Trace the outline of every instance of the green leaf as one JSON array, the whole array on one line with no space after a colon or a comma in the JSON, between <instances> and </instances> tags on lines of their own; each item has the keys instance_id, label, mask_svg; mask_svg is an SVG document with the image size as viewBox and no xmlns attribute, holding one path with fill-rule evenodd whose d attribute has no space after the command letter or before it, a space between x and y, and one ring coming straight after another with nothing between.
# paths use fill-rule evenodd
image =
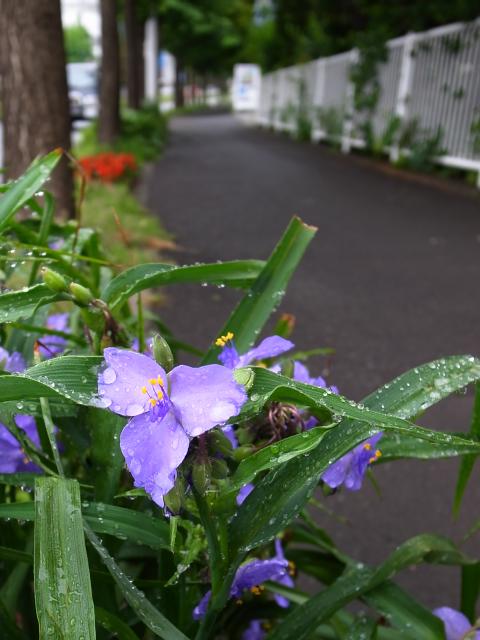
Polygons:
<instances>
[{"instance_id":1,"label":"green leaf","mask_svg":"<svg viewBox=\"0 0 480 640\"><path fill-rule=\"evenodd\" d=\"M477 441L469 439L468 434L463 434L457 432L444 434L450 435L456 439L454 444L447 441L441 444L429 442L418 438L407 436L403 434L387 434L383 436L378 446L381 450L382 455L377 464L401 458L432 459L438 459L457 456L461 455L466 457L472 453L478 453ZM463 445L458 439L464 439Z\"/></svg>"},{"instance_id":2,"label":"green leaf","mask_svg":"<svg viewBox=\"0 0 480 640\"><path fill-rule=\"evenodd\" d=\"M112 308L117 307L125 302L133 295L148 288L178 283L206 283L214 285L244 288L252 283L257 277L264 265L264 262L255 260L244 260L217 263L180 266L160 263L150 263L134 266L124 271L112 280L103 291L101 296Z\"/></svg>"},{"instance_id":3,"label":"green leaf","mask_svg":"<svg viewBox=\"0 0 480 640\"><path fill-rule=\"evenodd\" d=\"M113 578L123 596L133 610L143 623L156 635L167 640L188 640L186 636L180 631L159 611L152 604L145 596L145 594L135 587L130 579L120 568L104 546L100 542L98 538L93 532L88 525L85 525L85 532L90 542L97 552Z\"/></svg>"},{"instance_id":4,"label":"green leaf","mask_svg":"<svg viewBox=\"0 0 480 640\"><path fill-rule=\"evenodd\" d=\"M222 335L230 331L234 333L236 346L240 353L245 352L255 340L271 314L281 302L286 288L306 249L316 232L316 228L305 224L298 217L293 218L272 254L245 296L240 302L218 335ZM212 346L203 360L204 364L217 362L220 347Z\"/></svg>"},{"instance_id":5,"label":"green leaf","mask_svg":"<svg viewBox=\"0 0 480 640\"><path fill-rule=\"evenodd\" d=\"M65 295L54 292L44 284L38 284L31 287L20 290L0 294L0 323L8 323L30 318L41 306L61 300L69 299Z\"/></svg>"},{"instance_id":6,"label":"green leaf","mask_svg":"<svg viewBox=\"0 0 480 640\"><path fill-rule=\"evenodd\" d=\"M25 173L17 180L7 185L7 189L4 194L0 199L0 233L7 227L10 220L19 209L23 207L34 194L39 191L59 161L62 155L61 151L56 149L42 158L35 159Z\"/></svg>"},{"instance_id":7,"label":"green leaf","mask_svg":"<svg viewBox=\"0 0 480 640\"><path fill-rule=\"evenodd\" d=\"M460 552L456 548L449 540L440 536L422 535L409 540L396 549L386 561L375 570L361 565L352 565L331 585L288 614L281 624L269 634L268 640L289 640L292 636L297 640L303 640L309 637L311 632L320 624L329 618L338 610L353 600L363 596L376 587L381 594L380 585L391 579L395 574L409 566L425 562L433 562L449 564L467 563L471 561ZM441 637L443 626L440 620L430 615L428 620L429 632L422 636L416 635L417 640L435 640Z\"/></svg>"},{"instance_id":8,"label":"green leaf","mask_svg":"<svg viewBox=\"0 0 480 640\"><path fill-rule=\"evenodd\" d=\"M22 400L26 398L30 400L43 397L53 398L61 396L80 404L94 406L101 404L97 395L98 383L98 367L103 361L103 357L91 356L61 356L43 362L28 369L22 374L0 375L0 396L3 401Z\"/></svg>"},{"instance_id":9,"label":"green leaf","mask_svg":"<svg viewBox=\"0 0 480 640\"><path fill-rule=\"evenodd\" d=\"M458 515L463 497L478 454L474 454L465 457L461 460L454 500L453 510L455 515ZM475 385L475 396L472 414L470 430L469 434L473 439L480 440L480 382Z\"/></svg>"},{"instance_id":10,"label":"green leaf","mask_svg":"<svg viewBox=\"0 0 480 640\"><path fill-rule=\"evenodd\" d=\"M472 622L477 618L476 610L476 604L480 594L480 562L476 562L478 563L462 566L461 585L461 610Z\"/></svg>"},{"instance_id":11,"label":"green leaf","mask_svg":"<svg viewBox=\"0 0 480 640\"><path fill-rule=\"evenodd\" d=\"M80 503L80 489L76 480L39 477L36 482L35 491L35 541L34 554L35 600L41 638L56 637L68 640L95 639L95 620L89 570L84 537Z\"/></svg>"},{"instance_id":12,"label":"green leaf","mask_svg":"<svg viewBox=\"0 0 480 640\"><path fill-rule=\"evenodd\" d=\"M154 549L170 549L169 526L165 520L153 517L138 511L101 503L93 503L83 502L82 511L86 522L98 533L113 535L121 539L128 539L138 544L146 545ZM10 519L11 518L23 521L32 521L34 517L34 502L14 502L0 504L0 518Z\"/></svg>"},{"instance_id":13,"label":"green leaf","mask_svg":"<svg viewBox=\"0 0 480 640\"><path fill-rule=\"evenodd\" d=\"M138 636L132 631L130 627L117 616L110 612L100 607L95 607L95 615L97 624L101 625L102 627L116 636L121 640L139 640Z\"/></svg>"},{"instance_id":14,"label":"green leaf","mask_svg":"<svg viewBox=\"0 0 480 640\"><path fill-rule=\"evenodd\" d=\"M95 488L95 498L97 502L112 502L118 487L121 472L125 463L119 444L120 434L126 423L126 419L111 412L90 407L86 410L85 422L91 434L91 459L93 467Z\"/></svg>"}]
</instances>

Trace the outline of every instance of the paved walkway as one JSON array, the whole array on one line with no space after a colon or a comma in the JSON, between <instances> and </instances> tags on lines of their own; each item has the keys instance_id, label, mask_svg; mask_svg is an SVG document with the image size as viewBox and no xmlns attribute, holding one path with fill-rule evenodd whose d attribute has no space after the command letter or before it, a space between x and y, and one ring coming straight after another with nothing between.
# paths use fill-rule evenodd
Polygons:
<instances>
[{"instance_id":1,"label":"paved walkway","mask_svg":"<svg viewBox=\"0 0 480 640\"><path fill-rule=\"evenodd\" d=\"M187 262L266 257L294 213L320 229L293 281L280 310L294 313L298 319L294 339L299 347L332 346L337 350L329 378L348 396L358 400L373 389L411 367L443 355L462 353L480 353L480 309L477 286L480 281L480 199L475 193L459 193L456 188L430 186L383 172L367 161L345 156L321 147L296 143L279 136L245 127L229 115L175 118L169 148L153 170L147 185L147 204L156 212L184 249L180 259ZM369 484L358 494L337 494L326 503L350 518L347 526L319 516L339 543L365 561L378 562L403 539L428 530L459 537L480 513L479 473L473 479L459 523L453 523L450 514L458 461L449 460L434 462L405 461L379 467L376 474L383 493L379 499ZM163 317L180 336L203 348L214 338L237 295L214 288L191 287L172 289L170 304ZM457 604L457 570L423 568L403 575L401 581L421 595L426 605ZM467 430L472 397L457 396L422 418L422 424L453 430Z\"/></svg>"}]
</instances>

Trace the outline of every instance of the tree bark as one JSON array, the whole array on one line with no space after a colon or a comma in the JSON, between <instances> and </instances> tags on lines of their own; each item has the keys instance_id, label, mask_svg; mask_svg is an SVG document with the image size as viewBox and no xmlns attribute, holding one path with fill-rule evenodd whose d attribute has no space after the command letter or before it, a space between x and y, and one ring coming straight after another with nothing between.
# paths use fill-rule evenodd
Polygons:
<instances>
[{"instance_id":1,"label":"tree bark","mask_svg":"<svg viewBox=\"0 0 480 640\"><path fill-rule=\"evenodd\" d=\"M0 0L0 71L3 113L5 158L4 162L8 179L20 176L35 157L58 147L68 150L70 146L70 118L60 0ZM55 195L58 215L65 218L74 216L73 180L72 169L65 156L53 173L48 188Z\"/></svg>"},{"instance_id":2,"label":"tree bark","mask_svg":"<svg viewBox=\"0 0 480 640\"><path fill-rule=\"evenodd\" d=\"M120 131L119 99L120 85L119 43L118 38L116 0L101 0L102 40L102 53L100 85L99 138L100 142L107 144L112 144L118 136Z\"/></svg>"},{"instance_id":3,"label":"tree bark","mask_svg":"<svg viewBox=\"0 0 480 640\"><path fill-rule=\"evenodd\" d=\"M181 62L177 56L176 60L175 79L175 108L182 108L184 105L184 69Z\"/></svg>"},{"instance_id":4,"label":"tree bark","mask_svg":"<svg viewBox=\"0 0 480 640\"><path fill-rule=\"evenodd\" d=\"M138 17L134 0L125 0L125 22L127 49L127 84L128 106L133 109L139 109L144 99L144 62L143 51L144 29L144 22Z\"/></svg>"}]
</instances>

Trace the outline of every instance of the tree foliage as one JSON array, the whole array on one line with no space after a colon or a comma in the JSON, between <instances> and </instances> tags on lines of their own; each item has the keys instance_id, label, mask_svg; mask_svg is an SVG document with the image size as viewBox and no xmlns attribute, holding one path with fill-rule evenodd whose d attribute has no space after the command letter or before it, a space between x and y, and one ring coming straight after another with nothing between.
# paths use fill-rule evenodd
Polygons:
<instances>
[{"instance_id":1,"label":"tree foliage","mask_svg":"<svg viewBox=\"0 0 480 640\"><path fill-rule=\"evenodd\" d=\"M67 62L84 62L93 59L92 41L89 33L83 25L75 25L64 28L64 36Z\"/></svg>"}]
</instances>

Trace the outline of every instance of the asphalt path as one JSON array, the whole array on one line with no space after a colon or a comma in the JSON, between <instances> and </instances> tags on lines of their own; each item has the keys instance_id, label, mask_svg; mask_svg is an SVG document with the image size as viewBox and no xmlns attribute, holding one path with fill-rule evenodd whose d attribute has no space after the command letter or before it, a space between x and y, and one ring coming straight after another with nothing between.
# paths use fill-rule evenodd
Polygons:
<instances>
[{"instance_id":1,"label":"asphalt path","mask_svg":"<svg viewBox=\"0 0 480 640\"><path fill-rule=\"evenodd\" d=\"M312 360L312 372L322 373L328 363L329 382L336 384L343 394L357 400L406 370L444 355L480 352L480 315L478 287L480 280L480 199L475 192L445 183L423 181L384 169L369 161L341 154L324 147L298 143L278 135L248 127L228 115L178 117L172 121L170 143L162 159L152 168L145 185L145 201L175 236L182 250L175 259L185 262L267 257L294 213L319 229L290 285L279 311L295 314L297 322L293 338L300 349L330 345L337 351L332 362ZM369 481L359 493L340 492L323 503L347 521L343 523L319 511L316 516L342 548L361 561L379 563L406 538L431 531L459 539L480 515L480 475L477 469L467 492L459 521L453 521L451 510L458 460L427 461L406 460L379 466L375 474L382 492L379 497ZM162 317L180 337L204 349L216 335L239 296L222 288L172 287ZM418 596L426 606L458 605L460 579L458 568L422 566L403 573L398 581ZM473 395L469 392L447 400L421 418L424 425L452 431L467 431ZM466 548L479 552L480 533Z\"/></svg>"}]
</instances>

